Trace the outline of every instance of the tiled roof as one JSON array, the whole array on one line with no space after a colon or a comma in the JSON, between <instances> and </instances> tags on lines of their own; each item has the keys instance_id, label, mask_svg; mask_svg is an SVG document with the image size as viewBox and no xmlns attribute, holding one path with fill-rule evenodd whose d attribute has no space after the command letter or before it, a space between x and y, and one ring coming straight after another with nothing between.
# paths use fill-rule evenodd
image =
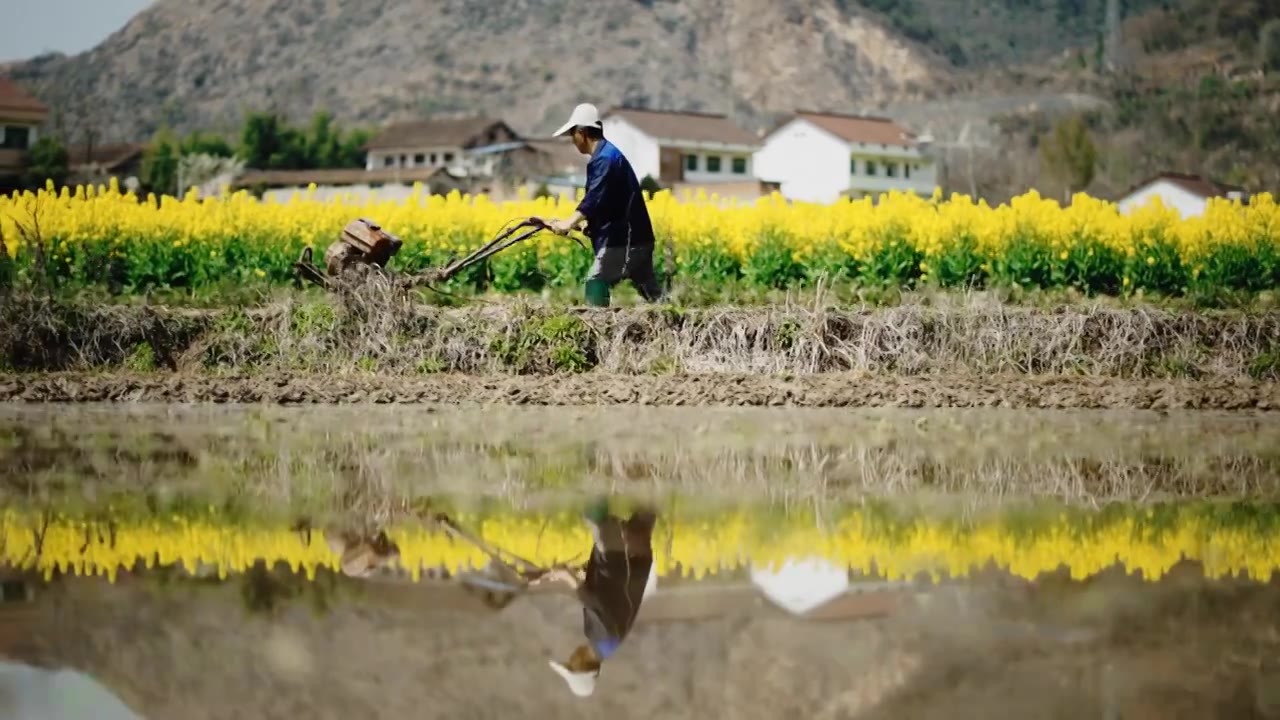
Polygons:
<instances>
[{"instance_id":1,"label":"tiled roof","mask_svg":"<svg viewBox=\"0 0 1280 720\"><path fill-rule=\"evenodd\" d=\"M1214 197L1224 197L1230 192L1243 190L1239 187L1217 182L1194 175L1170 172L1162 172L1139 183L1127 191L1124 195L1128 195L1140 188L1163 179L1187 191L1205 198Z\"/></svg>"},{"instance_id":2,"label":"tiled roof","mask_svg":"<svg viewBox=\"0 0 1280 720\"><path fill-rule=\"evenodd\" d=\"M36 99L20 85L7 76L0 76L0 112L7 111L14 111L29 114L43 114L48 112L48 107Z\"/></svg>"},{"instance_id":3,"label":"tiled roof","mask_svg":"<svg viewBox=\"0 0 1280 720\"><path fill-rule=\"evenodd\" d=\"M365 146L365 150L396 149L422 147L465 147L489 144L488 131L499 126L509 134L516 135L501 120L485 117L463 117L459 118L439 118L411 121L392 124L371 139ZM491 141L496 142L503 138Z\"/></svg>"},{"instance_id":4,"label":"tiled roof","mask_svg":"<svg viewBox=\"0 0 1280 720\"><path fill-rule=\"evenodd\" d=\"M238 187L249 187L257 185L278 186L305 186L311 183L318 185L354 185L374 183L394 183L409 184L430 179L439 172L440 168L420 168L367 170L358 168L342 169L286 170L248 171L236 178L234 185Z\"/></svg>"},{"instance_id":5,"label":"tiled roof","mask_svg":"<svg viewBox=\"0 0 1280 720\"><path fill-rule=\"evenodd\" d=\"M112 144L96 144L91 147L86 144L76 145L68 148L68 160L70 165L96 164L106 169L110 169L123 164L142 154L145 149L145 145L136 143L116 143Z\"/></svg>"},{"instance_id":6,"label":"tiled roof","mask_svg":"<svg viewBox=\"0 0 1280 720\"><path fill-rule=\"evenodd\" d=\"M803 119L820 128L848 142L909 147L915 145L912 133L889 118L840 114L809 111L797 111L792 117L787 119L784 124L796 119Z\"/></svg>"},{"instance_id":7,"label":"tiled roof","mask_svg":"<svg viewBox=\"0 0 1280 720\"><path fill-rule=\"evenodd\" d=\"M581 154L571 142L562 138L557 140L527 140L526 144L535 151L545 154L555 167L576 167L585 168L588 161L587 156Z\"/></svg>"},{"instance_id":8,"label":"tiled roof","mask_svg":"<svg viewBox=\"0 0 1280 720\"><path fill-rule=\"evenodd\" d=\"M705 142L755 146L761 143L757 135L739 126L726 116L682 111L659 111L622 106L609 110L604 117L615 116L622 118L653 138L674 141Z\"/></svg>"}]
</instances>

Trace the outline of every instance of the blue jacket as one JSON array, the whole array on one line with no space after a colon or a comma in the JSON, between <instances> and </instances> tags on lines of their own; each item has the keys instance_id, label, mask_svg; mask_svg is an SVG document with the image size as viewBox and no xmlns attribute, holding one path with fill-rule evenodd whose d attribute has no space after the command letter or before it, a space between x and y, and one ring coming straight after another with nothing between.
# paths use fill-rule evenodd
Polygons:
<instances>
[{"instance_id":1,"label":"blue jacket","mask_svg":"<svg viewBox=\"0 0 1280 720\"><path fill-rule=\"evenodd\" d=\"M586 234L592 239L594 249L598 250L602 247L649 246L654 245L654 232L641 189L633 168L618 148L603 138L597 145L588 163L585 195L577 209L587 220Z\"/></svg>"}]
</instances>

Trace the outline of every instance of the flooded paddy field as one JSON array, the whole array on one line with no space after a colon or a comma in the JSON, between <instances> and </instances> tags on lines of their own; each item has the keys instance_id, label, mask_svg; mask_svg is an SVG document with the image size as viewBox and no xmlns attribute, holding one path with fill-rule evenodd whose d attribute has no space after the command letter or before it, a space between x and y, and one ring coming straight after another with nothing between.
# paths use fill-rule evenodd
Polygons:
<instances>
[{"instance_id":1,"label":"flooded paddy field","mask_svg":"<svg viewBox=\"0 0 1280 720\"><path fill-rule=\"evenodd\" d=\"M12 664L82 671L141 717L494 717L522 716L903 718L908 717L1280 718L1280 423L1269 413L782 408L154 405L14 405L0 409L0 557L5 569L0 654ZM528 584L511 575L514 566L565 570L566 579ZM595 628L628 623L622 642L602 643ZM585 566L598 543L614 565ZM18 683L8 674L0 711ZM581 672L567 679L550 662Z\"/></svg>"}]
</instances>

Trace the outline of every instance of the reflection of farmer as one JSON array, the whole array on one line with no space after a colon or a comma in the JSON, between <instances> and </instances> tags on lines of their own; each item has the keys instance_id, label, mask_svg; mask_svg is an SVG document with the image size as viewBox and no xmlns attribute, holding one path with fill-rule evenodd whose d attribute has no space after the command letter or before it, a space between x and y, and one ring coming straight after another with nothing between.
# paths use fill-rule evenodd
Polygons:
<instances>
[{"instance_id":1,"label":"reflection of farmer","mask_svg":"<svg viewBox=\"0 0 1280 720\"><path fill-rule=\"evenodd\" d=\"M588 511L585 518L591 528L594 541L583 581L566 572L557 573L556 578L566 581L575 588L583 607L583 629L587 642L577 647L565 663L551 662L551 666L566 682L575 695L585 697L592 694L602 663L616 651L629 632L638 612L653 563L651 541L656 514L648 508L637 509L626 521L608 513L607 502L602 501Z\"/></svg>"}]
</instances>

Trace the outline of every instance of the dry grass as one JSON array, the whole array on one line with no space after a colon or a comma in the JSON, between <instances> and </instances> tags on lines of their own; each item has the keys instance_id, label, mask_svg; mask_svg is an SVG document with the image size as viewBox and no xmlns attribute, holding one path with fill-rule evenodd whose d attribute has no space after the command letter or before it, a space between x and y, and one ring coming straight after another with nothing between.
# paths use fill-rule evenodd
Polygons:
<instances>
[{"instance_id":1,"label":"dry grass","mask_svg":"<svg viewBox=\"0 0 1280 720\"><path fill-rule=\"evenodd\" d=\"M113 367L244 372L279 370L302 372L376 371L404 375L441 372L538 374L598 370L614 374L649 374L729 372L810 374L851 370L893 374L972 373L1074 374L1087 376L1275 379L1280 371L1280 311L1207 313L1077 306L1041 310L978 302L846 310L826 306L695 310L666 307L589 311L554 310L519 301L451 309L424 307L376 286L344 298L304 303L288 300L259 310L184 310L75 304L27 298L6 298L0 308L0 363L14 370L46 371Z\"/></svg>"},{"instance_id":2,"label":"dry grass","mask_svg":"<svg viewBox=\"0 0 1280 720\"><path fill-rule=\"evenodd\" d=\"M951 496L950 505L1046 497L1085 505L1177 498L1238 498L1269 501L1280 497L1280 427L1259 418L1222 416L1162 418L1154 414L1073 413L1053 416L988 410L979 412L713 411L648 408L623 411L483 409L446 412L396 407L310 410L152 407L87 409L32 407L16 408L0 426L0 486L10 498L33 493L74 503L124 492L225 499L264 509L310 507L382 518L404 503L443 495L465 502L487 497L524 509L588 492L680 497L720 507L742 504L809 505L876 497L903 499Z\"/></svg>"}]
</instances>

